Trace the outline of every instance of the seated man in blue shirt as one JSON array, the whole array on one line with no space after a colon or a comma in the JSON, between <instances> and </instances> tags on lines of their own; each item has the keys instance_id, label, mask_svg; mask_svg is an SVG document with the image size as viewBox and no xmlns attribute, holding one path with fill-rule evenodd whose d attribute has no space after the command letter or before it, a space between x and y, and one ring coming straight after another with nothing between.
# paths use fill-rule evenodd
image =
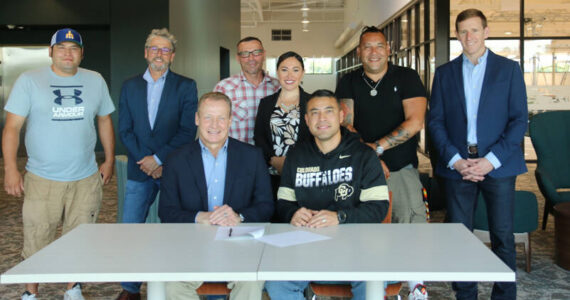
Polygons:
<instances>
[{"instance_id":1,"label":"seated man in blue shirt","mask_svg":"<svg viewBox=\"0 0 570 300\"><path fill-rule=\"evenodd\" d=\"M163 223L196 223L225 226L234 226L242 222L267 222L273 214L274 208L269 175L260 149L228 137L228 132L231 122L231 101L224 93L213 92L202 95L198 102L198 110L195 116L199 139L175 151L167 160L164 166L159 207L159 215ZM261 299L263 282L230 282L227 287L232 288L231 299ZM195 291L203 282L175 282L167 284L167 299L199 299Z\"/></svg>"},{"instance_id":2,"label":"seated man in blue shirt","mask_svg":"<svg viewBox=\"0 0 570 300\"><path fill-rule=\"evenodd\" d=\"M344 114L337 99L331 91L319 90L312 94L306 105L305 119L314 140L299 143L289 152L283 168L280 187L278 191L277 212L281 220L296 226L304 226L312 228L319 228L348 223L380 223L384 220L389 204L389 194L380 162L372 149L361 142L359 136L341 127L340 124ZM265 286L272 300L304 300L303 290L308 286L309 281L267 281ZM365 282L351 282L352 286L353 299L365 299ZM356 247L354 255L358 255Z\"/></svg>"}]
</instances>

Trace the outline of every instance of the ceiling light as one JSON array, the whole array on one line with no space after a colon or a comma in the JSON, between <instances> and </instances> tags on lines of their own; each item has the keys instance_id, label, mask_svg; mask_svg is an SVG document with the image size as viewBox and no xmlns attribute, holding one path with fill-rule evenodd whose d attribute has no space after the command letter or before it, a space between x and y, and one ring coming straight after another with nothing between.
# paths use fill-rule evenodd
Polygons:
<instances>
[{"instance_id":1,"label":"ceiling light","mask_svg":"<svg viewBox=\"0 0 570 300\"><path fill-rule=\"evenodd\" d=\"M301 23L306 24L310 23L310 21L306 19L303 19L301 22Z\"/></svg>"},{"instance_id":2,"label":"ceiling light","mask_svg":"<svg viewBox=\"0 0 570 300\"><path fill-rule=\"evenodd\" d=\"M506 30L505 35L512 35L512 32L508 31L507 32Z\"/></svg>"},{"instance_id":3,"label":"ceiling light","mask_svg":"<svg viewBox=\"0 0 570 300\"><path fill-rule=\"evenodd\" d=\"M303 5L303 7L299 10L304 11L308 11L311 9L309 8L308 7L306 1Z\"/></svg>"}]
</instances>

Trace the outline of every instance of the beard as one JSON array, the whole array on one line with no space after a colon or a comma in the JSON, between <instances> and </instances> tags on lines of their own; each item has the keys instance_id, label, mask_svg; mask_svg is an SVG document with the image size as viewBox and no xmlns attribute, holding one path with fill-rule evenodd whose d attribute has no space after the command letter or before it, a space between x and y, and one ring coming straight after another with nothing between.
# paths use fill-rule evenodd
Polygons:
<instances>
[{"instance_id":1,"label":"beard","mask_svg":"<svg viewBox=\"0 0 570 300\"><path fill-rule=\"evenodd\" d=\"M154 71L162 72L168 69L170 65L170 63L164 61L159 58L155 58L151 61L149 61L149 67ZM154 63L156 61L162 61L162 66L159 66Z\"/></svg>"}]
</instances>

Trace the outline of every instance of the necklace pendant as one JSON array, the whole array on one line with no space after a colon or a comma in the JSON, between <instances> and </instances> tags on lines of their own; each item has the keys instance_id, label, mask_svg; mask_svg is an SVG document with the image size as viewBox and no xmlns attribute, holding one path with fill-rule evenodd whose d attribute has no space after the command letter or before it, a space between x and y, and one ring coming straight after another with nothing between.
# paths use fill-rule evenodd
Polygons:
<instances>
[{"instance_id":1,"label":"necklace pendant","mask_svg":"<svg viewBox=\"0 0 570 300\"><path fill-rule=\"evenodd\" d=\"M376 89L372 89L371 91L370 89L370 95L373 97L377 95L378 93Z\"/></svg>"}]
</instances>

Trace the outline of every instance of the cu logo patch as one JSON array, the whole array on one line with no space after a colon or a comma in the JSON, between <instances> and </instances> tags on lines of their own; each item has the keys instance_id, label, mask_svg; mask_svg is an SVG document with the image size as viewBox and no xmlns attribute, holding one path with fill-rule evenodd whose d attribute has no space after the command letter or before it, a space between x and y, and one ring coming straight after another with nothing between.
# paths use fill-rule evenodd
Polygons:
<instances>
[{"instance_id":1,"label":"cu logo patch","mask_svg":"<svg viewBox=\"0 0 570 300\"><path fill-rule=\"evenodd\" d=\"M354 190L354 188L346 183L342 183L342 184L338 186L335 190L335 201L344 200L348 199L353 194Z\"/></svg>"},{"instance_id":2,"label":"cu logo patch","mask_svg":"<svg viewBox=\"0 0 570 300\"><path fill-rule=\"evenodd\" d=\"M53 90L53 93L57 96L53 102L59 105L62 105L62 100L68 99L72 99L75 101L75 105L77 105L83 102L83 100L79 97L82 93L81 90L75 89L73 91L73 95L62 95L62 93L60 89L56 89L58 90Z\"/></svg>"}]
</instances>

